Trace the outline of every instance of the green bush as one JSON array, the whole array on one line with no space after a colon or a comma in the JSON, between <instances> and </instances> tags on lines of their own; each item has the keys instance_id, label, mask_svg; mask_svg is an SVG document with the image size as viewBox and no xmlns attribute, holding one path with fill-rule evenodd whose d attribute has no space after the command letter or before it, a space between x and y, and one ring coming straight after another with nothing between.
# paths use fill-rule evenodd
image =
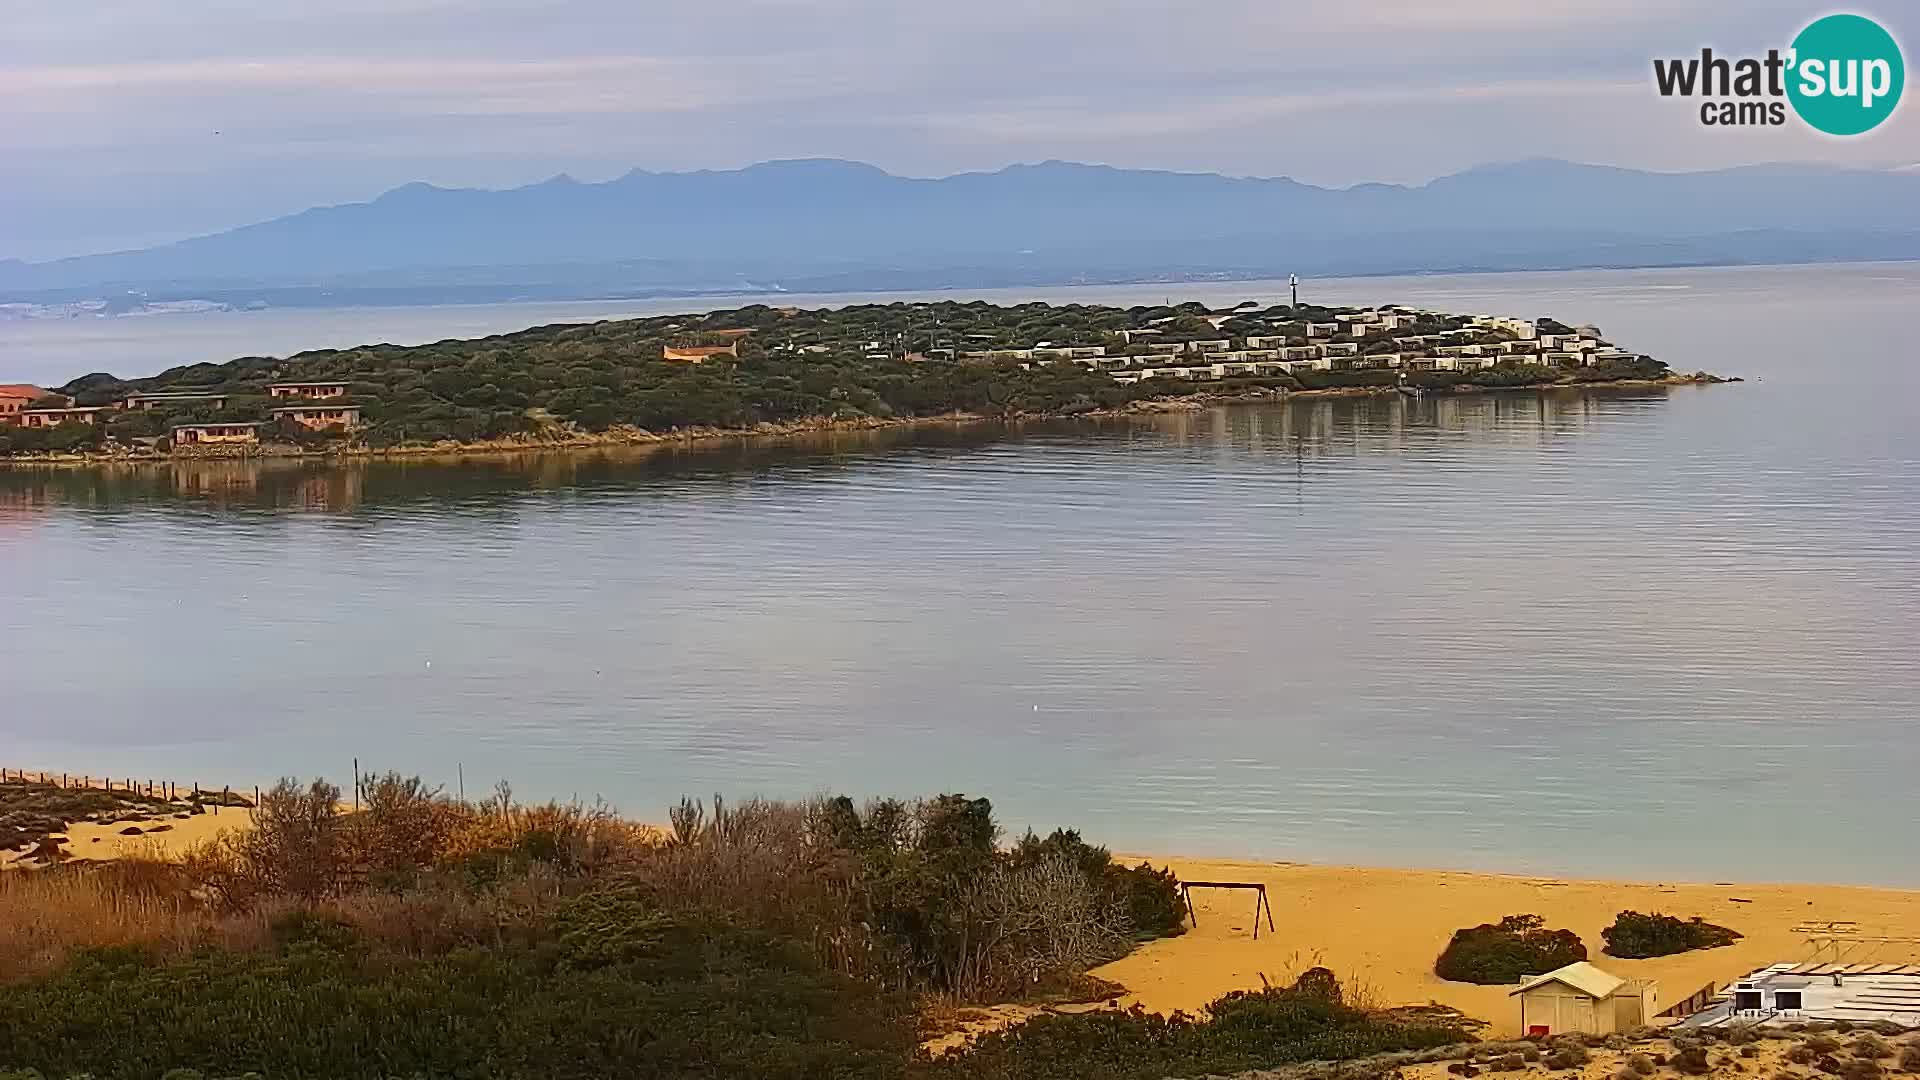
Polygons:
<instances>
[{"instance_id":1,"label":"green bush","mask_svg":"<svg viewBox=\"0 0 1920 1080\"><path fill-rule=\"evenodd\" d=\"M1581 1068L1590 1060L1589 1050L1584 1043L1574 1038L1562 1038L1554 1043L1552 1048L1545 1058L1545 1064L1549 1069L1562 1070Z\"/></svg>"},{"instance_id":2,"label":"green bush","mask_svg":"<svg viewBox=\"0 0 1920 1080\"><path fill-rule=\"evenodd\" d=\"M1744 935L1725 927L1705 922L1697 916L1689 920L1658 913L1644 914L1629 910L1620 912L1614 923L1602 931L1605 954L1622 958L1648 958L1732 945Z\"/></svg>"},{"instance_id":3,"label":"green bush","mask_svg":"<svg viewBox=\"0 0 1920 1080\"><path fill-rule=\"evenodd\" d=\"M1688 1075L1705 1075L1713 1071L1706 1048L1698 1044L1680 1050L1670 1059L1670 1063L1675 1070Z\"/></svg>"},{"instance_id":4,"label":"green bush","mask_svg":"<svg viewBox=\"0 0 1920 1080\"><path fill-rule=\"evenodd\" d=\"M1178 879L1170 869L1156 869L1146 862L1130 868L1114 862L1107 848L1087 844L1076 830L1060 829L1043 839L1029 830L1008 853L1013 866L1030 865L1047 858L1062 858L1076 866L1110 903L1125 912L1133 934L1141 939L1174 936L1184 933L1185 908L1181 898Z\"/></svg>"},{"instance_id":5,"label":"green bush","mask_svg":"<svg viewBox=\"0 0 1920 1080\"><path fill-rule=\"evenodd\" d=\"M205 952L173 964L131 948L84 953L58 974L0 995L0 1061L58 1076L155 1077L171 1069L261 1073L275 1078L490 1077L896 1077L913 1051L913 1023L906 1000L822 970L805 944L724 925L676 919L620 893L589 893L518 938L424 957L402 956L344 934L340 924L310 917L285 921L274 948L264 953Z\"/></svg>"},{"instance_id":6,"label":"green bush","mask_svg":"<svg viewBox=\"0 0 1920 1080\"><path fill-rule=\"evenodd\" d=\"M970 1050L921 1064L918 1072L929 1078L977 1080L1159 1080L1164 1077L1225 1074L1311 1060L1343 1060L1391 1051L1427 1048L1472 1040L1470 1035L1456 1027L1411 1025L1342 1004L1337 982L1328 994L1330 974L1318 970L1292 987L1229 994L1208 1005L1205 1019L1178 1013L1166 1016L1138 1010L1043 1015L1006 1030L981 1036Z\"/></svg>"},{"instance_id":7,"label":"green bush","mask_svg":"<svg viewBox=\"0 0 1920 1080\"><path fill-rule=\"evenodd\" d=\"M1544 920L1535 915L1511 915L1496 923L1458 930L1435 962L1435 973L1443 979L1487 985L1510 984L1587 958L1587 950L1573 931L1545 929Z\"/></svg>"},{"instance_id":8,"label":"green bush","mask_svg":"<svg viewBox=\"0 0 1920 1080\"><path fill-rule=\"evenodd\" d=\"M1838 1074L1843 1080L1882 1080L1886 1071L1879 1062L1870 1058L1852 1058L1841 1064Z\"/></svg>"},{"instance_id":9,"label":"green bush","mask_svg":"<svg viewBox=\"0 0 1920 1080\"><path fill-rule=\"evenodd\" d=\"M845 796L829 800L820 807L822 839L845 852L853 867L846 888L853 900L851 924L870 940L868 953L891 986L955 994L965 1000L1003 1000L1009 996L1050 996L1069 989L1088 968L1124 955L1134 939L1179 932L1178 882L1170 872L1115 866L1107 849L1088 844L1074 830L1057 830L1044 839L1030 832L1003 853L996 845L999 833L989 800L944 795L916 804L881 799L859 809ZM699 813L689 805L678 812L691 831Z\"/></svg>"},{"instance_id":10,"label":"green bush","mask_svg":"<svg viewBox=\"0 0 1920 1080\"><path fill-rule=\"evenodd\" d=\"M1857 1036L1850 1044L1849 1053L1856 1058L1881 1059L1894 1057L1893 1047L1877 1034L1869 1032Z\"/></svg>"}]
</instances>

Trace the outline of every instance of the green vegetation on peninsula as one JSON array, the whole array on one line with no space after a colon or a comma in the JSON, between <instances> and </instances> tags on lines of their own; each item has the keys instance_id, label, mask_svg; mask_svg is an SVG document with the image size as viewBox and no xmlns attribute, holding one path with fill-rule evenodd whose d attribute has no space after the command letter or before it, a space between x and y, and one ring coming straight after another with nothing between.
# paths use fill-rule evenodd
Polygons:
<instances>
[{"instance_id":1,"label":"green vegetation on peninsula","mask_svg":"<svg viewBox=\"0 0 1920 1080\"><path fill-rule=\"evenodd\" d=\"M1328 391L1424 394L1674 379L1664 362L1610 345L1596 328L1535 319L1477 317L1402 307L1241 306L1217 311L1198 303L1137 307L939 302L808 310L757 305L705 314L548 326L493 337L410 346L380 345L183 365L142 380L91 373L54 390L15 386L16 409L0 419L0 453L177 453L358 450L507 441L636 440L681 433L901 422L930 417L1074 415L1184 398Z\"/></svg>"}]
</instances>

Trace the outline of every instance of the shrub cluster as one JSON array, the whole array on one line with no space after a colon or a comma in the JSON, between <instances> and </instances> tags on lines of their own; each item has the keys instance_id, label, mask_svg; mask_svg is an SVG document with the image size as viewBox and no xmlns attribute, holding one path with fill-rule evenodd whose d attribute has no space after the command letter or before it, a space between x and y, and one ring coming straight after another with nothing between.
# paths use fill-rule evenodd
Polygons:
<instances>
[{"instance_id":1,"label":"shrub cluster","mask_svg":"<svg viewBox=\"0 0 1920 1080\"><path fill-rule=\"evenodd\" d=\"M1086 844L1076 831L1058 830L1044 839L1030 833L1006 852L997 847L999 832L988 800L946 795L912 805L889 799L858 808L846 797L826 801L819 812L828 843L851 856L851 887L858 925L871 929L870 948L891 959L891 977L912 988L939 990L972 999L1066 992L1088 968L1126 954L1135 940L1180 932L1177 880L1169 872L1115 865L1107 849Z\"/></svg>"},{"instance_id":2,"label":"shrub cluster","mask_svg":"<svg viewBox=\"0 0 1920 1080\"><path fill-rule=\"evenodd\" d=\"M1231 993L1208 1004L1204 1017L1150 1014L1137 1009L1042 1015L1018 1026L983 1036L965 1053L942 1058L923 1069L929 1078L979 1080L1051 1080L1082 1077L1121 1080L1159 1080L1164 1077L1226 1074L1302 1061L1345 1060L1385 1052L1447 1045L1470 1040L1461 1028L1435 1024L1410 1024L1346 1004L1337 981L1326 969L1312 969L1290 987Z\"/></svg>"},{"instance_id":3,"label":"shrub cluster","mask_svg":"<svg viewBox=\"0 0 1920 1080\"><path fill-rule=\"evenodd\" d=\"M1728 928L1707 922L1698 917L1687 920L1659 913L1645 914L1629 910L1620 912L1614 923L1602 931L1605 954L1622 958L1650 958L1695 950L1728 946L1741 939L1741 934Z\"/></svg>"},{"instance_id":4,"label":"shrub cluster","mask_svg":"<svg viewBox=\"0 0 1920 1080\"><path fill-rule=\"evenodd\" d=\"M170 963L134 947L87 951L54 977L11 989L0 1004L0 1059L55 1075L157 1076L177 1067L293 1078L459 1077L894 1077L912 1048L913 1028L907 1002L821 968L806 949L754 932L674 915L618 892L588 892L517 933L420 957L407 956L324 914L299 913L276 922L273 944L266 951L211 951Z\"/></svg>"},{"instance_id":5,"label":"shrub cluster","mask_svg":"<svg viewBox=\"0 0 1920 1080\"><path fill-rule=\"evenodd\" d=\"M516 803L504 785L494 798L475 804L456 801L419 780L391 774L364 779L359 793L360 813L346 813L340 789L321 779L305 785L286 778L262 796L250 830L228 832L187 854L186 870L210 896L231 909L282 896L311 901L369 890L401 891L429 872L461 873L477 884L519 874L536 865L564 873L589 873L609 869L645 850L654 841L649 832L620 820L604 805L557 804L526 806Z\"/></svg>"},{"instance_id":6,"label":"shrub cluster","mask_svg":"<svg viewBox=\"0 0 1920 1080\"><path fill-rule=\"evenodd\" d=\"M1513 983L1587 958L1587 950L1574 931L1545 929L1544 919L1531 914L1506 916L1500 922L1457 930L1435 963L1435 974L1446 980L1492 985Z\"/></svg>"},{"instance_id":7,"label":"shrub cluster","mask_svg":"<svg viewBox=\"0 0 1920 1080\"><path fill-rule=\"evenodd\" d=\"M1014 867L1032 866L1053 858L1073 865L1098 890L1104 904L1124 911L1135 935L1144 939L1184 934L1185 909L1177 877L1168 869L1156 869L1144 861L1132 868L1114 862L1107 848L1087 844L1076 830L1059 829L1042 840L1029 830L1010 852Z\"/></svg>"}]
</instances>

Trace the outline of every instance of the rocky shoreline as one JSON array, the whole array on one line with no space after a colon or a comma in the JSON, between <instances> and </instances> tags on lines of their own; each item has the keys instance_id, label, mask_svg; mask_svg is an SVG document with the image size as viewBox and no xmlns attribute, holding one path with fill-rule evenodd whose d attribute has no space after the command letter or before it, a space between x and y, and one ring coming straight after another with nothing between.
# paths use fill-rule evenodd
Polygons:
<instances>
[{"instance_id":1,"label":"rocky shoreline","mask_svg":"<svg viewBox=\"0 0 1920 1080\"><path fill-rule=\"evenodd\" d=\"M1291 390L1265 389L1228 393L1206 393L1136 401L1120 408L1094 408L996 416L966 412L899 418L822 419L784 423L761 423L749 428L684 428L661 433L619 424L599 433L566 428L561 434L466 442L446 441L385 447L351 447L311 451L288 445L179 448L165 453L144 450L0 457L0 468L90 467L104 465L159 465L183 461L236 460L272 460L329 462L513 454L642 446L665 446L713 440L775 438L839 432L865 432L907 428L1071 419L1094 419L1198 411L1222 405L1280 402L1301 399L1395 396L1401 392L1392 385ZM1506 387L1463 385L1425 389L1421 396L1437 398L1517 393L1590 392L1742 382L1741 378L1716 376L1703 371L1660 378L1588 382L1567 381Z\"/></svg>"}]
</instances>

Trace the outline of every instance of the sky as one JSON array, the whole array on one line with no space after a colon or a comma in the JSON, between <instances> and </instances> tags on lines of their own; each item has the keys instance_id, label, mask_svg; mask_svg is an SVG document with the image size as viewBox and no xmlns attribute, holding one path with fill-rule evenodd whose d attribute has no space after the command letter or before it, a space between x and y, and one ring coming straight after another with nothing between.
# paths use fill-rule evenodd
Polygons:
<instances>
[{"instance_id":1,"label":"sky","mask_svg":"<svg viewBox=\"0 0 1920 1080\"><path fill-rule=\"evenodd\" d=\"M629 171L731 168L776 158L840 156L905 175L934 176L1048 159L1301 179L1315 184L1416 183L1478 164L1541 156L1673 171L1783 160L1883 168L1920 163L1920 105L1910 100L1873 134L1844 140L1801 127L1708 129L1693 105L1654 93L1651 60L1699 53L1764 54L1830 7L1780 0L731 0L0 0L0 258L42 259L155 244L329 203L360 201L406 182L505 188L564 172L588 181ZM1915 60L1920 3L1876 0L1853 10L1881 20Z\"/></svg>"}]
</instances>

